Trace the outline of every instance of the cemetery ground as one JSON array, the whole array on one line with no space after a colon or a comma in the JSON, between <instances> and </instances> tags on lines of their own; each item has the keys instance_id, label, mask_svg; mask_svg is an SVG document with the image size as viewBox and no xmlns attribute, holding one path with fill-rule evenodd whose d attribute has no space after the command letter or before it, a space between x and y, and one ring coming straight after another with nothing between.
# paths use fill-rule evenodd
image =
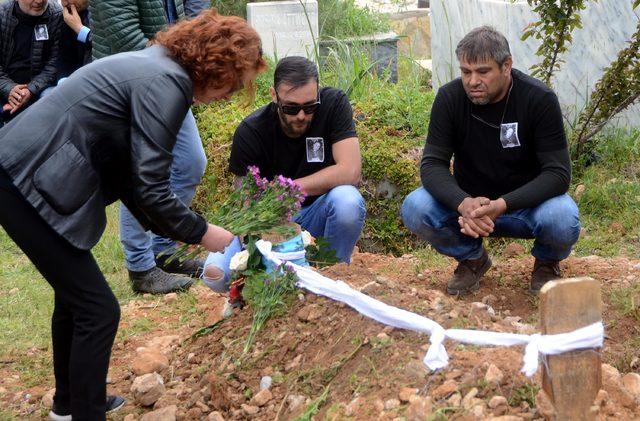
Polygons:
<instances>
[{"instance_id":1,"label":"cemetery ground","mask_svg":"<svg viewBox=\"0 0 640 421\"><path fill-rule=\"evenodd\" d=\"M118 239L117 206L108 208L109 225L94 254L122 305L122 317L112 356L108 390L127 397L127 405L111 419L263 419L442 419L487 419L500 416L513 416L502 420L539 419L547 412L546 402L538 396L540 373L529 380L520 373L523 348L483 348L446 342L451 365L437 373L426 372L422 362L429 341L425 335L389 328L361 316L344 305L302 291L288 303L286 309L270 319L247 355L242 354L252 318L251 308L235 309L231 317L220 321L224 298L199 283L188 292L163 296L136 296L131 292ZM613 134L599 149L600 159L577 176L570 190L581 208L584 230L573 255L562 264L564 276L591 276L601 283L604 303L605 343L603 350L603 389L597 401L602 419L639 419L640 325L640 244L638 233L640 206L638 135ZM495 262L477 293L461 298L447 296L443 290L456 264L423 246L399 256L356 252L352 265L338 264L321 270L328 277L341 280L386 303L432 318L443 326L511 332L532 333L538 331L538 300L526 291L533 258L528 253L529 241L493 240L488 243ZM53 298L50 288L2 230L0 233L0 419L40 419L48 412L53 384L49 331ZM152 386L145 392L131 392L135 379L154 369L163 379L165 387ZM267 392L260 391L259 381L268 375L273 383ZM155 375L144 378L153 384Z\"/></svg>"}]
</instances>

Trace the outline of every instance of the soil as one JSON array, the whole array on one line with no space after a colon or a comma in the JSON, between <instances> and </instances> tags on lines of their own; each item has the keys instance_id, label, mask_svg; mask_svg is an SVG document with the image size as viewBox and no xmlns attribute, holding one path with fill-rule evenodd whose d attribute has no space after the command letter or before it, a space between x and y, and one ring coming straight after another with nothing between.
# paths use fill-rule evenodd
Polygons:
<instances>
[{"instance_id":1,"label":"soil","mask_svg":"<svg viewBox=\"0 0 640 421\"><path fill-rule=\"evenodd\" d=\"M406 416L410 403L395 401L404 387L417 388L419 397L432 397L434 413L445 419L472 420L501 415L513 415L525 419L542 419L542 411L536 407L535 396L540 384L540 373L529 379L520 374L523 348L483 348L446 342L451 364L440 372L428 372L421 363L428 346L428 337L417 333L390 328L363 317L345 305L301 291L297 299L289 305L286 312L269 320L246 356L241 353L251 325L252 315L250 308L234 309L234 314L199 336L194 335L202 326L177 311L159 311L145 299L133 301L123 308L121 329L141 318L153 320L151 331L118 340L114 346L110 374L109 392L124 395L129 403L112 419L135 419L154 409L136 406L130 390L134 377L130 367L137 348L161 337L177 334L180 343L169 353L170 365L162 374L167 391L154 408L176 404L178 419L206 419L210 412L217 411L226 419L286 420L298 417L326 391L314 419L395 419ZM533 261L531 257L496 258L477 292L467 297L450 297L445 294L446 280L451 276L454 266L443 268L422 268L419 260L409 255L398 258L358 252L350 265L341 264L321 270L326 276L343 281L382 301L432 318L443 326L526 333L536 332L538 300L527 293L528 280ZM638 261L625 258L606 259L590 256L566 259L561 266L565 277L590 276L602 283L606 337L601 360L626 372L639 371L637 342L629 342L639 337L638 313L623 314L611 301L611 292L637 283L640 276ZM20 376L9 364L0 365L0 405L13 411L19 419L38 419L45 413L40 400L53 384L24 388ZM608 399L600 408L600 419L640 420L640 407L616 401L617 391L608 390ZM191 291L198 301L197 310L209 314L208 325L220 320L223 297L199 285ZM509 402L494 409L484 406L484 413L479 417L455 404L457 394L463 397L476 388L476 398L488 402L494 396L504 396ZM259 406L253 398L260 390L259 382L264 375L272 377L271 398ZM490 364L497 366L505 375L499 384L487 383L485 374ZM438 387L451 379L456 387L447 393ZM478 302L491 306L496 314L488 313Z\"/></svg>"}]
</instances>

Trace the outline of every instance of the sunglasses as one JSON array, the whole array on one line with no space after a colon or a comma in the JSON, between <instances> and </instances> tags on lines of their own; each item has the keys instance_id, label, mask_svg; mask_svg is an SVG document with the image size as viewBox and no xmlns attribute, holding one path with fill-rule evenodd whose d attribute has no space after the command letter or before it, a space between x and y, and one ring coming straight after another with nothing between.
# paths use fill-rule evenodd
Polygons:
<instances>
[{"instance_id":1,"label":"sunglasses","mask_svg":"<svg viewBox=\"0 0 640 421\"><path fill-rule=\"evenodd\" d=\"M297 115L302 110L306 116L315 113L321 104L319 97L316 102L308 104L301 105L295 104L297 105L283 105L281 102L277 92L276 93L277 102L279 109L280 107L281 112L287 115Z\"/></svg>"}]
</instances>

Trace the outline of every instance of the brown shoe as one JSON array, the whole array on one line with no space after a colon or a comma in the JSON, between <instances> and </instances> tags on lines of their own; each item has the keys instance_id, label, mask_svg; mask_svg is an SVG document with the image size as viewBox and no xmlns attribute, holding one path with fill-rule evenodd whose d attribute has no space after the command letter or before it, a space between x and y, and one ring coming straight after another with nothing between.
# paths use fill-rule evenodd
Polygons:
<instances>
[{"instance_id":1,"label":"brown shoe","mask_svg":"<svg viewBox=\"0 0 640 421\"><path fill-rule=\"evenodd\" d=\"M536 258L530 281L530 286L529 291L533 294L538 294L543 285L552 280L559 279L561 276L559 265L559 261L544 261Z\"/></svg>"},{"instance_id":2,"label":"brown shoe","mask_svg":"<svg viewBox=\"0 0 640 421\"><path fill-rule=\"evenodd\" d=\"M492 263L487 253L483 248L483 253L481 257L477 259L472 259L460 261L454 272L453 276L449 281L447 285L447 293L451 295L465 295L471 292L478 290L480 286L479 282L482 276L488 271L492 264Z\"/></svg>"}]
</instances>

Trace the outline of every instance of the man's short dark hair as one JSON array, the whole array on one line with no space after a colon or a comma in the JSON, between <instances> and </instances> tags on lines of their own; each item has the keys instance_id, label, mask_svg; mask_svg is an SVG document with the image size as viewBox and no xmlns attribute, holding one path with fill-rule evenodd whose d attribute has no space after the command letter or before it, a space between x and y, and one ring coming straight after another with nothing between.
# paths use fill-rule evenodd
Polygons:
<instances>
[{"instance_id":1,"label":"man's short dark hair","mask_svg":"<svg viewBox=\"0 0 640 421\"><path fill-rule=\"evenodd\" d=\"M274 88L277 89L280 84L285 83L292 86L295 89L303 86L313 79L318 83L319 79L317 66L314 62L304 57L298 56L291 56L281 59L277 65L274 74Z\"/></svg>"},{"instance_id":2,"label":"man's short dark hair","mask_svg":"<svg viewBox=\"0 0 640 421\"><path fill-rule=\"evenodd\" d=\"M489 26L481 26L470 31L458 44L455 52L457 57L460 61L464 60L470 63L476 63L486 61L492 59L497 62L500 67L511 55L509 45L507 39L498 31L494 28Z\"/></svg>"}]
</instances>

